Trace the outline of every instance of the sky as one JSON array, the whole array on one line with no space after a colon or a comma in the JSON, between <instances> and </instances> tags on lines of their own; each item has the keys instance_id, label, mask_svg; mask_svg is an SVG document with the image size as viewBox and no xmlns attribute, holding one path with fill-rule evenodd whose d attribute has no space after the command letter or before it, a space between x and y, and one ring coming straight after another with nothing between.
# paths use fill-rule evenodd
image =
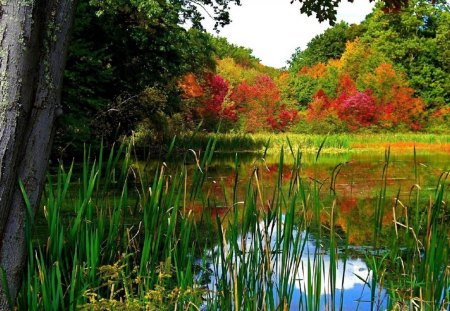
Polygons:
<instances>
[{"instance_id":1,"label":"sky","mask_svg":"<svg viewBox=\"0 0 450 311\"><path fill-rule=\"evenodd\" d=\"M286 61L291 57L297 47L304 49L309 41L329 27L328 22L319 23L315 17L301 14L299 10L300 4L296 2L290 5L290 0L242 0L242 6L233 6L230 10L231 24L221 29L219 35L227 38L229 42L252 49L255 57L259 58L264 65L280 68L287 65ZM367 0L356 0L352 4L344 0L338 9L337 20L343 20L349 23L359 23L370 13L374 5ZM213 30L213 22L207 17L204 22L205 28L211 33L216 34Z\"/></svg>"}]
</instances>

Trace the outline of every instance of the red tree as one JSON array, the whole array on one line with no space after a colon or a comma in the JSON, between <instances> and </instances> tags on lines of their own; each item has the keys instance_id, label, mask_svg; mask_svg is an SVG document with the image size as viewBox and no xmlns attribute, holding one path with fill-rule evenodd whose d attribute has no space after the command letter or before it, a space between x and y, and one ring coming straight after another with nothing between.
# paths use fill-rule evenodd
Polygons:
<instances>
[{"instance_id":1,"label":"red tree","mask_svg":"<svg viewBox=\"0 0 450 311\"><path fill-rule=\"evenodd\" d=\"M371 95L371 91L361 92L357 91L354 95L348 96L340 96L336 102L337 109L339 118L345 121L349 128L353 130L363 127L368 126L375 123L377 119L377 107L375 99Z\"/></svg>"},{"instance_id":2,"label":"red tree","mask_svg":"<svg viewBox=\"0 0 450 311\"><path fill-rule=\"evenodd\" d=\"M309 104L308 111L308 115L307 115L309 120L319 119L319 120L324 118L325 117L330 113L331 103L328 97L328 96L323 89L320 89L315 95L313 101Z\"/></svg>"},{"instance_id":3,"label":"red tree","mask_svg":"<svg viewBox=\"0 0 450 311\"><path fill-rule=\"evenodd\" d=\"M233 122L237 121L238 117L237 118L236 106L232 104L226 105L226 100L229 89L229 83L219 75L215 75L208 72L205 77L205 81L202 86L204 93L203 100L197 110L199 115L205 122L215 126L220 119L222 119Z\"/></svg>"},{"instance_id":4,"label":"red tree","mask_svg":"<svg viewBox=\"0 0 450 311\"><path fill-rule=\"evenodd\" d=\"M245 82L238 85L231 94L231 98L243 115L245 122L245 130L250 132L267 129L283 131L296 120L297 113L296 109L290 109L280 103L281 99L280 92L277 86L269 76L265 75L258 76L253 85L249 85Z\"/></svg>"}]
</instances>

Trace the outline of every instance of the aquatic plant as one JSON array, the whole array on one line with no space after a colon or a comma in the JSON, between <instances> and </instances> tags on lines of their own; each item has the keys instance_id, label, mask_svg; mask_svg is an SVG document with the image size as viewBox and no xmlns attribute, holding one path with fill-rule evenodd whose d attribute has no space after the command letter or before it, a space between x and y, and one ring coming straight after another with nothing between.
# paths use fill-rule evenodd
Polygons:
<instances>
[{"instance_id":1,"label":"aquatic plant","mask_svg":"<svg viewBox=\"0 0 450 311\"><path fill-rule=\"evenodd\" d=\"M184 165L173 168L161 161L154 171L133 164L133 147L123 145L106 156L101 151L95 161L87 149L81 168L73 164L66 170L62 164L54 175L50 174L43 201L43 219L28 219L26 233L28 240L28 265L21 292L16 304L19 309L36 310L146 309L169 310L177 308L189 310L208 309L264 309L269 310L297 308L308 310L342 310L348 308L347 288L360 283L361 297L350 308L370 305L370 309L416 308L423 310L448 309L450 284L447 191L449 173L443 173L429 205L423 205L419 184L412 188L409 202L402 202L398 195L394 201L388 199L387 184L391 154L386 150L385 164L379 169L382 180L377 200L373 203L373 244L358 251L365 261L352 259L349 230L342 232L336 221L339 205L333 186L339 173L339 166L332 171L332 179L303 175L302 152L292 139L285 140L286 148L281 148L275 174L265 175L269 142L253 166L251 177L242 184L239 174L240 158L236 153L230 189L223 184L213 190L213 183L208 177L218 138L211 138L202 152L189 150L182 157ZM330 141L322 137L314 162L320 164L321 152ZM168 157L174 156L175 139L168 148ZM385 219L389 209L393 210L391 222L386 223ZM194 161L194 168L188 170L186 163ZM46 229L35 225L42 220ZM264 185L270 182L275 186L268 188ZM284 165L288 158L292 166Z\"/></svg>"}]
</instances>

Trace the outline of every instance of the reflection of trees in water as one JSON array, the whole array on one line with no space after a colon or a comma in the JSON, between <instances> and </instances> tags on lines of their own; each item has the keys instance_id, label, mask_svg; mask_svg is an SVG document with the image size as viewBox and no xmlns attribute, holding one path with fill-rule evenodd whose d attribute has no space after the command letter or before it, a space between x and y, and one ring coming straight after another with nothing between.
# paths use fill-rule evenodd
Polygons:
<instances>
[{"instance_id":1,"label":"reflection of trees in water","mask_svg":"<svg viewBox=\"0 0 450 311\"><path fill-rule=\"evenodd\" d=\"M335 220L336 228L346 236L351 245L367 245L373 236L374 211L378 194L382 184L381 176L383 165L383 154L360 154L330 155L325 154L320 157L316 164L314 157L305 156L299 173L307 196L313 187L314 179L323 183L320 194L322 210L320 217L322 224L327 224L333 200L336 200ZM237 179L236 196L238 201L244 201L248 182L252 182L255 188L255 169L262 189L264 205L269 205L277 180L280 168L279 157L267 156L264 160L260 155L253 153L216 153L213 161L205 173L207 177L203 186L203 191L208 203L208 213L213 219L217 216L222 217L231 215L234 187ZM382 220L385 231L393 226L393 207L398 193L399 198L405 205L409 204L411 187L415 184L414 159L412 154L394 154L388 170L387 187L387 203ZM422 188L421 192L432 191L442 170L438 168L448 166L450 162L450 157L446 155L417 155L417 162L424 165L418 165L419 184ZM287 196L290 180L296 176L293 171L292 157L289 153L285 154L285 159L282 170L283 191ZM205 211L205 206L200 202L191 202L189 207L197 216L198 220ZM331 193L330 188L332 180L331 175L334 169L344 159L347 163L341 166L339 173L335 178L335 196ZM168 164L170 171L174 172L182 165L176 161ZM398 204L396 211L397 217L401 220L404 215L404 209ZM308 222L313 219L313 211L305 211ZM192 162L188 167L188 172L192 172L198 168ZM426 206L427 195L422 195L421 205ZM237 205L235 209L238 213L242 212L243 205ZM236 156L238 157L238 168L235 170ZM188 173L188 183L192 174ZM147 166L153 167L151 163Z\"/></svg>"}]
</instances>

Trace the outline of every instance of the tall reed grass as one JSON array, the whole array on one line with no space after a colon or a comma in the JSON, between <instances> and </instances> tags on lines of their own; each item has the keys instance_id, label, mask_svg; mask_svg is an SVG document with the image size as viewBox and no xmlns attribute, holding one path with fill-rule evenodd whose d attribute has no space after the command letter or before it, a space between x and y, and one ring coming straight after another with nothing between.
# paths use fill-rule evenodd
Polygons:
<instances>
[{"instance_id":1,"label":"tall reed grass","mask_svg":"<svg viewBox=\"0 0 450 311\"><path fill-rule=\"evenodd\" d=\"M168 310L288 310L292 308L307 310L346 310L344 283L349 260L349 241L336 231L335 218L337 203L332 187L339 170L335 170L329 188L326 180L304 178L302 174L302 147L290 138L280 150L278 170L274 189L267 191L262 164L255 163L251 178L242 184L239 174L239 155L235 157L234 185L229 190L222 185L221 202L211 196L208 177L211 161L220 138L209 138L201 154L192 149L183 154L183 163L194 162L195 170L189 170L184 166L172 168L162 161L152 173L143 167L133 165L131 146L122 146L106 155L101 152L96 159L86 150L80 174L74 171L74 164L66 169L62 164L55 175L49 175L43 206L46 227L45 234L38 234L32 225L37 221L30 216L27 221L28 261L21 292L15 304L19 310L107 310L133 309ZM384 181L380 186L379 198L374 205L374 230L372 246L365 249L365 261L369 270L366 275L357 275L370 290L370 309L398 309L437 310L449 308L450 288L448 182L448 172L442 175L428 206L423 206L420 199L420 184L411 189L410 202L401 202L398 197L391 206L386 195L386 179L389 172L389 154L387 150L384 167L379 169ZM321 137L315 162L320 162L320 152L333 139ZM391 225L383 225L384 212L390 208L395 210ZM293 163L289 180L285 178L284 162L288 156ZM227 211L223 216L212 216L211 211L219 206ZM200 221L193 211L201 204ZM267 147L260 153L263 159L268 151ZM175 145L173 141L168 149L172 151Z\"/></svg>"}]
</instances>

